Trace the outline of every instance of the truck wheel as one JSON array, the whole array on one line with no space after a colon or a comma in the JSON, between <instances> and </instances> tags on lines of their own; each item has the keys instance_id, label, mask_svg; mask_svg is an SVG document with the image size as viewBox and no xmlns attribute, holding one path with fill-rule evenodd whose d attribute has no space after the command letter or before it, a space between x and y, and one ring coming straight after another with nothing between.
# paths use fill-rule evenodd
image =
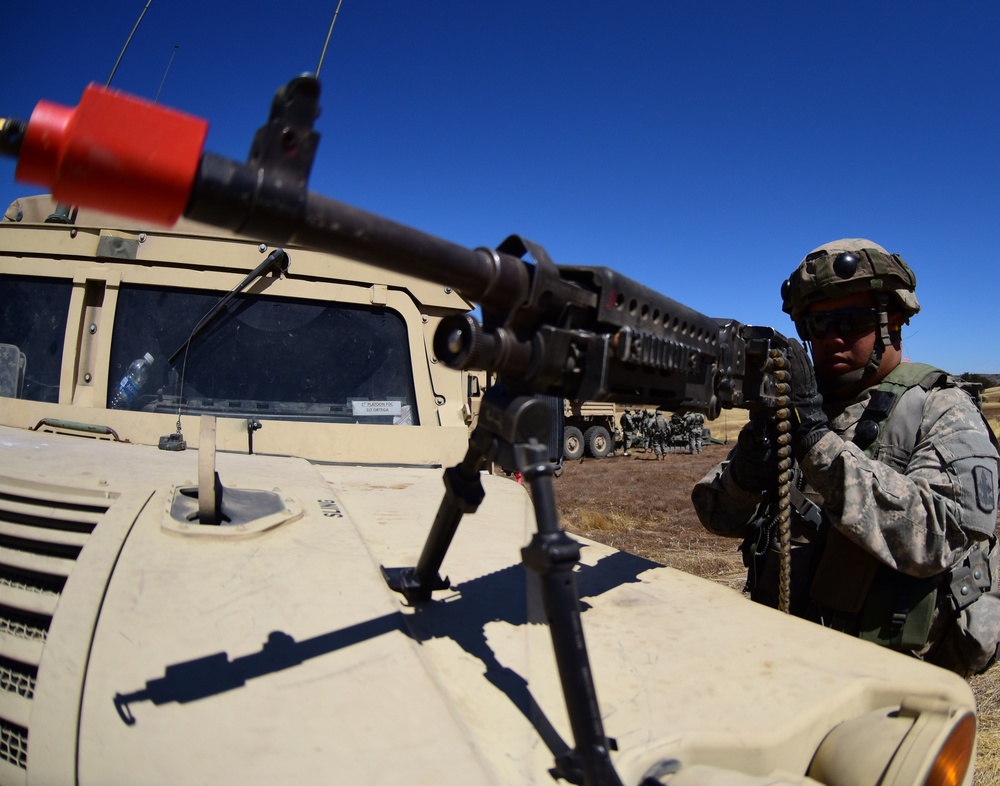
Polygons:
<instances>
[{"instance_id":1,"label":"truck wheel","mask_svg":"<svg viewBox=\"0 0 1000 786\"><path fill-rule=\"evenodd\" d=\"M577 460L583 457L584 453L584 442L583 435L579 428L572 426L567 426L564 430L564 460Z\"/></svg>"},{"instance_id":2,"label":"truck wheel","mask_svg":"<svg viewBox=\"0 0 1000 786\"><path fill-rule=\"evenodd\" d=\"M609 432L604 426L593 426L586 431L585 438L586 446L590 454L595 458L602 458L607 456L611 452L613 445Z\"/></svg>"}]
</instances>

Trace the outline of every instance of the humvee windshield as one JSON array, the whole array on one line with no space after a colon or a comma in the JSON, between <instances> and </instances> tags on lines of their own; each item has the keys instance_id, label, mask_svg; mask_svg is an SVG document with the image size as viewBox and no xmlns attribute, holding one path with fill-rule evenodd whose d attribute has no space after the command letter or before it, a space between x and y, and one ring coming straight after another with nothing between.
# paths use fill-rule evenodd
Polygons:
<instances>
[{"instance_id":1,"label":"humvee windshield","mask_svg":"<svg viewBox=\"0 0 1000 786\"><path fill-rule=\"evenodd\" d=\"M10 384L4 386L3 394L40 402L57 403L66 323L72 287L69 279L63 279L5 276L0 281L0 344L11 350L3 354L5 362L14 364L4 378L10 378ZM20 371L16 367L19 361L21 365Z\"/></svg>"},{"instance_id":2,"label":"humvee windshield","mask_svg":"<svg viewBox=\"0 0 1000 786\"><path fill-rule=\"evenodd\" d=\"M108 380L108 407L131 363L148 352L154 359L148 378L129 408L134 410L248 416L271 419L406 425L419 423L405 322L395 311L381 307L299 299L280 299L257 295L235 297L184 347L193 329L224 293L122 284L115 311ZM0 288L0 343L19 348L27 367L19 397L57 403L62 353L72 282L49 278L5 277ZM172 363L167 360L178 348L182 348Z\"/></svg>"},{"instance_id":3,"label":"humvee windshield","mask_svg":"<svg viewBox=\"0 0 1000 786\"><path fill-rule=\"evenodd\" d=\"M187 342L193 328L224 293L122 285L119 293L112 344L109 380L117 383L133 361L148 352L154 359L150 376L131 409L243 415L271 418L388 424L418 424L405 323L393 310L378 307L318 301L236 296L168 365L168 357ZM109 383L109 405L117 385Z\"/></svg>"}]
</instances>

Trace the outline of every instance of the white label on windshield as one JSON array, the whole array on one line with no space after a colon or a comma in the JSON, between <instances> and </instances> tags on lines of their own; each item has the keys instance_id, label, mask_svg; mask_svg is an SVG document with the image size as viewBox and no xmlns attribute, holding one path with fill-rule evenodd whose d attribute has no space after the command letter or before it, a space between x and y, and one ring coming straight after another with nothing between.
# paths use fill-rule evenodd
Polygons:
<instances>
[{"instance_id":1,"label":"white label on windshield","mask_svg":"<svg viewBox=\"0 0 1000 786\"><path fill-rule=\"evenodd\" d=\"M401 401L352 400L353 415L363 417L386 416L398 416L401 412Z\"/></svg>"}]
</instances>

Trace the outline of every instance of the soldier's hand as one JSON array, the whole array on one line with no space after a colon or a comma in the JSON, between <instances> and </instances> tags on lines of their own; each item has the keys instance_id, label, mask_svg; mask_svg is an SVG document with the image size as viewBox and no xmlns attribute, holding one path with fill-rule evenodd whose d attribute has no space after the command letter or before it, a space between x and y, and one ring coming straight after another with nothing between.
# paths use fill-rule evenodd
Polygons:
<instances>
[{"instance_id":1,"label":"soldier's hand","mask_svg":"<svg viewBox=\"0 0 1000 786\"><path fill-rule=\"evenodd\" d=\"M777 452L769 417L762 411L742 429L737 440L737 446L730 463L729 470L736 484L747 491L762 491L777 485Z\"/></svg>"},{"instance_id":2,"label":"soldier's hand","mask_svg":"<svg viewBox=\"0 0 1000 786\"><path fill-rule=\"evenodd\" d=\"M794 339L789 339L787 352L792 378L791 405L795 413L794 420L796 424L792 433L792 454L797 459L801 459L822 437L828 430L828 419L822 408L823 399L818 390L814 367L804 347Z\"/></svg>"}]
</instances>

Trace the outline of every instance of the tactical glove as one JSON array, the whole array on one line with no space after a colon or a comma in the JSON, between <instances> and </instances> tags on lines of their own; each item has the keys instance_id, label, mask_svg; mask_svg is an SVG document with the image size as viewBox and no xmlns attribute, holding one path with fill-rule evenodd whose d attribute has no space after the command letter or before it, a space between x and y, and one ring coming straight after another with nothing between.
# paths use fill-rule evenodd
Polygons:
<instances>
[{"instance_id":1,"label":"tactical glove","mask_svg":"<svg viewBox=\"0 0 1000 786\"><path fill-rule=\"evenodd\" d=\"M791 406L795 413L791 447L794 458L799 461L829 430L827 417L822 408L823 398L818 391L814 367L804 347L794 339L790 339L787 353L792 379Z\"/></svg>"},{"instance_id":2,"label":"tactical glove","mask_svg":"<svg viewBox=\"0 0 1000 786\"><path fill-rule=\"evenodd\" d=\"M741 488L747 491L763 491L777 484L777 458L776 445L771 433L770 420L766 413L762 412L742 429L737 440L737 446L729 465L729 470L735 483Z\"/></svg>"}]
</instances>

